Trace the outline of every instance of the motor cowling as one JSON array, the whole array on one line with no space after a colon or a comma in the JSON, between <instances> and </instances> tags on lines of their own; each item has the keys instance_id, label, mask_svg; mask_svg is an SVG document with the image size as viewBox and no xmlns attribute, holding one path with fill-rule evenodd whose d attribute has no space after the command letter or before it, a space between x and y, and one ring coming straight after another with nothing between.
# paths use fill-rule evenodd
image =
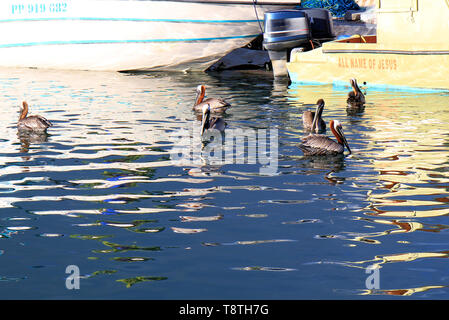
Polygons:
<instances>
[{"instance_id":1,"label":"motor cowling","mask_svg":"<svg viewBox=\"0 0 449 320\"><path fill-rule=\"evenodd\" d=\"M282 50L296 47L310 40L310 32L309 21L307 15L304 11L296 10L277 10L279 11L266 12L264 18L264 38L263 42L264 48L268 50L280 51Z\"/></svg>"},{"instance_id":2,"label":"motor cowling","mask_svg":"<svg viewBox=\"0 0 449 320\"><path fill-rule=\"evenodd\" d=\"M298 47L302 50L313 49L318 42L318 46L322 42L334 39L332 17L329 10L318 8L310 9L297 9L281 10L266 12L264 16L264 23L263 46L268 51L273 68L274 77L288 75L286 64L289 59L291 50Z\"/></svg>"}]
</instances>

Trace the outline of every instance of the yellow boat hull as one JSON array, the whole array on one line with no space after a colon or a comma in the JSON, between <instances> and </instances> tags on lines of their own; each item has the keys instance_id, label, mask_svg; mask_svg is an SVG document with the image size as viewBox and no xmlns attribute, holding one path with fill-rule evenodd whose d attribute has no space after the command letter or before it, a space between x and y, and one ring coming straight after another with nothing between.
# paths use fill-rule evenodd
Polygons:
<instances>
[{"instance_id":1,"label":"yellow boat hull","mask_svg":"<svg viewBox=\"0 0 449 320\"><path fill-rule=\"evenodd\" d=\"M449 0L377 0L376 6L377 14L377 35L356 35L346 39L327 42L317 49L305 52L298 50L292 50L290 60L287 64L287 69L292 82L309 82L332 83L342 81L348 83L350 78L357 78L359 83L366 82L367 86L375 85L397 87L405 87L449 90L449 37Z\"/></svg>"},{"instance_id":2,"label":"yellow boat hull","mask_svg":"<svg viewBox=\"0 0 449 320\"><path fill-rule=\"evenodd\" d=\"M343 81L347 84L350 78L357 78L359 83L364 83L368 86L407 87L449 90L449 52L433 51L420 51L388 50L382 49L377 46L365 50L350 48L341 49L334 47L324 46L317 49L292 56L292 60L286 64L291 81L297 83L305 82L332 83Z\"/></svg>"}]
</instances>

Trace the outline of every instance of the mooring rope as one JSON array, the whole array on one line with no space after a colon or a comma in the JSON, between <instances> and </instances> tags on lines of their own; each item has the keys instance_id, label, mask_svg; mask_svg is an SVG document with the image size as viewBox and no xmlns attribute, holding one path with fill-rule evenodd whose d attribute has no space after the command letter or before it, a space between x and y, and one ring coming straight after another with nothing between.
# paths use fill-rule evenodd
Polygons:
<instances>
[{"instance_id":1,"label":"mooring rope","mask_svg":"<svg viewBox=\"0 0 449 320\"><path fill-rule=\"evenodd\" d=\"M258 16L256 5L257 5L257 0L253 0L253 5L257 21L258 21L259 27L261 31L261 33L264 33L264 31L261 25L260 20Z\"/></svg>"}]
</instances>

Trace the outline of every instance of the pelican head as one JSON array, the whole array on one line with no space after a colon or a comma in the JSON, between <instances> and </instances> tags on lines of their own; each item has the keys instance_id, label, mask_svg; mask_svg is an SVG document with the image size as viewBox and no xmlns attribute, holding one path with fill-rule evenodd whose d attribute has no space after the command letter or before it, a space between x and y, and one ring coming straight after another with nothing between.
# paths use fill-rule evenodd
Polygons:
<instances>
[{"instance_id":1,"label":"pelican head","mask_svg":"<svg viewBox=\"0 0 449 320\"><path fill-rule=\"evenodd\" d=\"M202 102L203 99L205 95L205 86L203 85L198 85L196 89L196 93L195 104L196 105Z\"/></svg>"},{"instance_id":2,"label":"pelican head","mask_svg":"<svg viewBox=\"0 0 449 320\"><path fill-rule=\"evenodd\" d=\"M341 123L337 120L331 120L330 122L330 126L331 130L336 138L339 144L346 146L350 154L352 153L348 143L344 134L343 129Z\"/></svg>"},{"instance_id":3,"label":"pelican head","mask_svg":"<svg viewBox=\"0 0 449 320\"><path fill-rule=\"evenodd\" d=\"M23 101L22 104L21 113L19 119L20 120L21 120L27 117L29 107L28 106L27 102L25 101Z\"/></svg>"},{"instance_id":4,"label":"pelican head","mask_svg":"<svg viewBox=\"0 0 449 320\"><path fill-rule=\"evenodd\" d=\"M357 80L355 78L351 78L353 79L350 79L350 83L353 89L355 95L358 95L356 94L361 93L361 91L357 83Z\"/></svg>"},{"instance_id":5,"label":"pelican head","mask_svg":"<svg viewBox=\"0 0 449 320\"><path fill-rule=\"evenodd\" d=\"M312 131L314 131L317 133L319 132L318 123L321 119L321 118L324 108L325 103L323 99L319 99L316 104L316 109L314 117L312 124Z\"/></svg>"},{"instance_id":6,"label":"pelican head","mask_svg":"<svg viewBox=\"0 0 449 320\"><path fill-rule=\"evenodd\" d=\"M204 85L198 85L196 89L197 94L199 94L203 91L204 87Z\"/></svg>"},{"instance_id":7,"label":"pelican head","mask_svg":"<svg viewBox=\"0 0 449 320\"><path fill-rule=\"evenodd\" d=\"M209 105L208 103L204 105L202 111L202 119L201 130L201 134L202 136L207 128L208 130L209 125L210 113L210 103Z\"/></svg>"}]
</instances>

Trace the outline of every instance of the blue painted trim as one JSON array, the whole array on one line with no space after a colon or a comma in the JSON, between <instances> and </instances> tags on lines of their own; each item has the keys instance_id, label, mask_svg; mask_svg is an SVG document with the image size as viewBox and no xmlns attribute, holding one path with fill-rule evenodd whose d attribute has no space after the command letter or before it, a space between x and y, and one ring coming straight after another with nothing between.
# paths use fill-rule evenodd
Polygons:
<instances>
[{"instance_id":1,"label":"blue painted trim","mask_svg":"<svg viewBox=\"0 0 449 320\"><path fill-rule=\"evenodd\" d=\"M208 20L182 19L156 19L134 18L112 18L90 17L59 17L57 18L38 18L16 19L1 19L0 23L11 22L48 21L67 21L71 20L86 21L116 21L139 22L160 22L183 23L252 23L263 22L264 20Z\"/></svg>"},{"instance_id":2,"label":"blue painted trim","mask_svg":"<svg viewBox=\"0 0 449 320\"><path fill-rule=\"evenodd\" d=\"M416 87L402 86L383 84L367 84L362 87L371 90L384 92L391 91L398 92L421 93L423 94L428 93L448 93L449 89L433 88L420 88ZM302 80L296 80L293 78L291 78L292 84L289 88L295 88L295 86L317 86L332 85L334 91L343 91L350 90L350 86L347 82L339 80L327 82L310 81Z\"/></svg>"},{"instance_id":3,"label":"blue painted trim","mask_svg":"<svg viewBox=\"0 0 449 320\"><path fill-rule=\"evenodd\" d=\"M207 41L226 40L235 39L254 38L258 36L258 34L251 35L236 36L218 37L198 38L176 39L154 39L132 40L79 40L57 41L50 41L32 42L22 43L0 44L0 48L27 47L33 46L50 45L61 45L84 44L107 44L130 43L152 43L175 42L190 42Z\"/></svg>"},{"instance_id":4,"label":"blue painted trim","mask_svg":"<svg viewBox=\"0 0 449 320\"><path fill-rule=\"evenodd\" d=\"M303 80L293 81L292 79L292 83L294 84L308 86L315 86L330 85L331 83L320 82L316 81L309 81Z\"/></svg>"},{"instance_id":5,"label":"blue painted trim","mask_svg":"<svg viewBox=\"0 0 449 320\"><path fill-rule=\"evenodd\" d=\"M424 88L405 86L394 85L384 84L372 84L368 83L368 84L362 86L365 88L376 91L384 91L382 92L388 91L418 93L434 93L449 92L449 89L433 88ZM349 82L345 81L337 80L332 82L333 89L337 90L341 90L350 88ZM361 85L363 84L358 84Z\"/></svg>"}]
</instances>

